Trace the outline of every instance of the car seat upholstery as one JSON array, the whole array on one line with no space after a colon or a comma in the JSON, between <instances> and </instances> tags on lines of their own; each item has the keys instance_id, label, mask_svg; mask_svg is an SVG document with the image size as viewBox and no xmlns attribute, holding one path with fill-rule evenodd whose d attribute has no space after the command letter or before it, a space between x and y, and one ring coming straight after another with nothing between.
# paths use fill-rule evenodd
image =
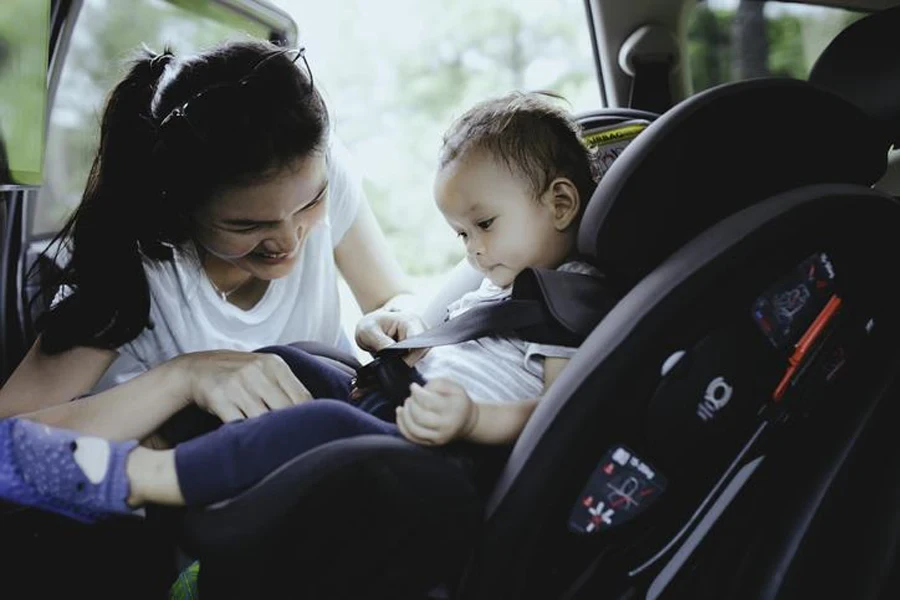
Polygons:
<instances>
[{"instance_id":1,"label":"car seat upholstery","mask_svg":"<svg viewBox=\"0 0 900 600\"><path fill-rule=\"evenodd\" d=\"M623 299L594 331L541 402L492 489L482 525L482 491L457 460L393 439L363 437L335 442L299 457L235 499L186 514L183 530L185 547L203 561L201 588L235 591L247 580L242 556L253 555L255 567L263 568L269 597L302 597L292 565L304 564L302 582L319 581L311 597L414 597L441 580L451 582L468 557L461 585L453 593L460 598L553 598L575 589L593 589L597 574L614 573L617 589L650 584L690 532L737 473L749 479L745 459L764 442L757 409L767 403L758 392L776 384L788 357L772 350L747 320L753 299L807 257L827 251L850 288L841 331L853 329L862 314L882 308L872 297L871 264L864 261L887 237L872 235L860 247L848 243L842 231L859 233L863 212L879 228L898 225L896 205L867 188L884 170L883 143L867 117L852 104L805 82L772 79L724 85L682 102L648 126L607 170L589 204L579 234L579 249L612 277ZM626 451L641 475L659 470L659 500L608 531L571 531L568 519L595 467L623 457ZM725 409L719 395L701 410L708 373L690 369L703 361L687 360L674 370L678 353L713 355L744 383ZM685 243L725 217L725 221L673 255ZM686 371L687 383L664 378ZM379 568L357 570L355 558ZM357 596L347 591L358 574ZM260 577L251 577L253 589L258 592ZM791 394L791 407L803 403Z\"/></svg>"}]
</instances>

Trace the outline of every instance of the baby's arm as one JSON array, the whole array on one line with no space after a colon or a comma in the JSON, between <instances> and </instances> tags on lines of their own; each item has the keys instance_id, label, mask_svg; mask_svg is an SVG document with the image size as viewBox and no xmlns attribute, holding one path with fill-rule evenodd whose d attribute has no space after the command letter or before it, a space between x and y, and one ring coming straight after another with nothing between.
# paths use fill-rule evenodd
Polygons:
<instances>
[{"instance_id":1,"label":"baby's arm","mask_svg":"<svg viewBox=\"0 0 900 600\"><path fill-rule=\"evenodd\" d=\"M506 403L485 402L473 403L474 419L474 424L471 428L463 437L468 441L484 444L510 444L516 440L533 412L537 404L537 399L530 399L518 402Z\"/></svg>"},{"instance_id":2,"label":"baby's arm","mask_svg":"<svg viewBox=\"0 0 900 600\"><path fill-rule=\"evenodd\" d=\"M413 383L410 397L397 411L397 422L402 434L411 441L426 445L442 445L458 439L484 444L509 444L516 440L536 407L538 399L527 399L517 402L474 402L462 387L448 380L434 379L423 387ZM569 361L564 358L546 358L544 368L544 391L550 386Z\"/></svg>"}]
</instances>

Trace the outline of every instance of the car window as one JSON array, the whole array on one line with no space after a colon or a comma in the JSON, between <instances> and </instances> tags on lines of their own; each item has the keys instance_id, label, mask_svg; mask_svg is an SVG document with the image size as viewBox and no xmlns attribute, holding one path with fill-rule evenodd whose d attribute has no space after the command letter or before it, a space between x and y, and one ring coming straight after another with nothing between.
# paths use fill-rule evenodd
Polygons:
<instances>
[{"instance_id":1,"label":"car window","mask_svg":"<svg viewBox=\"0 0 900 600\"><path fill-rule=\"evenodd\" d=\"M7 176L15 183L35 185L40 184L42 168L44 115L46 103L46 73L49 43L49 1L23 0L6 0L0 4L0 144L0 162L3 168L0 184L9 183Z\"/></svg>"},{"instance_id":2,"label":"car window","mask_svg":"<svg viewBox=\"0 0 900 600\"><path fill-rule=\"evenodd\" d=\"M119 78L124 75L127 59L142 42L157 52L168 43L178 53L191 53L224 40L251 37L268 38L269 31L267 27L219 4L178 1L148 0L128 1L86 0L78 16L58 84L49 121L45 166L45 180L39 201L34 203L30 227L31 237L39 237L56 231L80 199L98 141L100 114L107 94Z\"/></svg>"},{"instance_id":3,"label":"car window","mask_svg":"<svg viewBox=\"0 0 900 600\"><path fill-rule=\"evenodd\" d=\"M840 31L865 14L837 8L794 4L786 2L735 0L704 0L696 3L690 15L688 23L688 58L693 91L697 92L722 83L762 76L781 76L806 79L813 64L823 50Z\"/></svg>"},{"instance_id":4,"label":"car window","mask_svg":"<svg viewBox=\"0 0 900 600\"><path fill-rule=\"evenodd\" d=\"M451 3L414 0L331 0L275 0L275 4L291 15L298 26L300 41L308 47L311 66L336 122L336 135L350 148L363 175L366 194L403 268L418 279L419 290L425 290L425 279L439 276L463 257L463 247L432 204L432 185L442 133L455 118L478 101L514 90L550 90L567 98L565 105L577 111L599 108L600 96L584 0L455 0Z\"/></svg>"}]
</instances>

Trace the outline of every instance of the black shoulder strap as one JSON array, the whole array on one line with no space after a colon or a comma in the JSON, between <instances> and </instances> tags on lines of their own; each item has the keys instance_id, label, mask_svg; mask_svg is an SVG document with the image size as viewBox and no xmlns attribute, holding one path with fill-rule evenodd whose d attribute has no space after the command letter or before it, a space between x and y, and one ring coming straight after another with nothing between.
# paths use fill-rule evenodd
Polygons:
<instances>
[{"instance_id":1,"label":"black shoulder strap","mask_svg":"<svg viewBox=\"0 0 900 600\"><path fill-rule=\"evenodd\" d=\"M602 278L557 270L528 268L518 275L514 283L511 298L473 308L423 333L388 347L382 353L404 352L408 350L453 344L503 332L513 332L527 341L568 346L578 346L601 319L605 316L615 303L616 299Z\"/></svg>"}]
</instances>

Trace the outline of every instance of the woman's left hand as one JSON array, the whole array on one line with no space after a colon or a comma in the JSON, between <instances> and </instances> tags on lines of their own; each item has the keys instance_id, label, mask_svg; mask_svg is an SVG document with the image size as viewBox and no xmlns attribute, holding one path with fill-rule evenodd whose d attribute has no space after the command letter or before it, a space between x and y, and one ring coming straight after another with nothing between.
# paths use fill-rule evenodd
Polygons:
<instances>
[{"instance_id":1,"label":"woman's left hand","mask_svg":"<svg viewBox=\"0 0 900 600\"><path fill-rule=\"evenodd\" d=\"M397 407L397 424L403 436L412 442L424 445L442 445L467 436L476 426L478 419L478 407L470 398L464 388L448 380L438 378L430 381L423 387L413 383L410 389L411 394L401 407Z\"/></svg>"},{"instance_id":2,"label":"woman's left hand","mask_svg":"<svg viewBox=\"0 0 900 600\"><path fill-rule=\"evenodd\" d=\"M393 311L380 309L364 315L357 325L355 335L356 343L361 349L374 353L397 342L419 334L427 329L422 319L415 313L404 311ZM404 357L404 361L411 366L427 353L428 348L412 351Z\"/></svg>"}]
</instances>

